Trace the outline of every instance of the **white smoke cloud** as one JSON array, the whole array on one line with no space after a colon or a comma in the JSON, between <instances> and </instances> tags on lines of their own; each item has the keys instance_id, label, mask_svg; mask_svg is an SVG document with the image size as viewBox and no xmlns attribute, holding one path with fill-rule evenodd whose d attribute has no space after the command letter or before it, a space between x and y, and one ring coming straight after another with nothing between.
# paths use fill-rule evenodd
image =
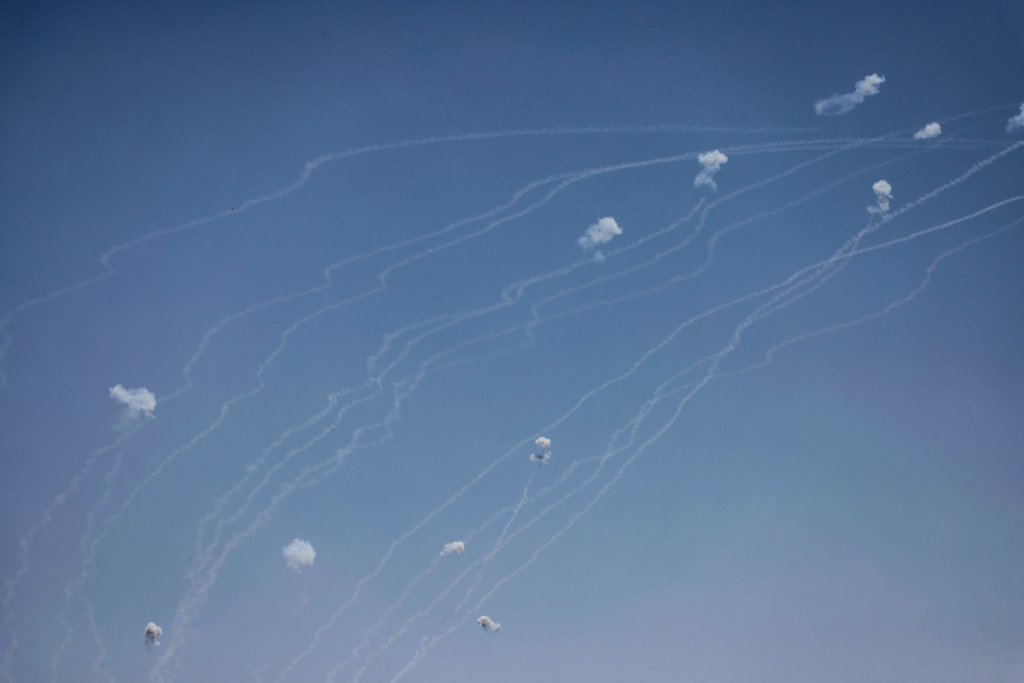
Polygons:
<instances>
[{"instance_id":1,"label":"white smoke cloud","mask_svg":"<svg viewBox=\"0 0 1024 683\"><path fill-rule=\"evenodd\" d=\"M531 454L530 459L535 462L543 464L551 459L551 454L548 450L535 453Z\"/></svg>"},{"instance_id":2,"label":"white smoke cloud","mask_svg":"<svg viewBox=\"0 0 1024 683\"><path fill-rule=\"evenodd\" d=\"M109 389L109 396L125 406L124 414L126 419L132 420L137 419L142 415L152 417L157 402L154 394L146 388L125 389L120 383Z\"/></svg>"},{"instance_id":3,"label":"white smoke cloud","mask_svg":"<svg viewBox=\"0 0 1024 683\"><path fill-rule=\"evenodd\" d=\"M316 551L310 542L297 538L282 549L282 555L286 559L287 567L292 570L296 571L313 566L316 555Z\"/></svg>"},{"instance_id":4,"label":"white smoke cloud","mask_svg":"<svg viewBox=\"0 0 1024 683\"><path fill-rule=\"evenodd\" d=\"M940 124L936 122L932 122L927 124L913 135L914 139L929 139L937 137L941 134L942 130Z\"/></svg>"},{"instance_id":5,"label":"white smoke cloud","mask_svg":"<svg viewBox=\"0 0 1024 683\"><path fill-rule=\"evenodd\" d=\"M153 622L149 622L146 626L145 631L145 636L147 643L150 643L158 645L163 632L162 628Z\"/></svg>"},{"instance_id":6,"label":"white smoke cloud","mask_svg":"<svg viewBox=\"0 0 1024 683\"><path fill-rule=\"evenodd\" d=\"M694 187L700 187L705 186L709 187L713 190L717 190L717 184L714 179L714 175L720 170L721 166L728 162L728 157L719 150L716 149L711 151L700 154L697 159L703 168L694 179Z\"/></svg>"},{"instance_id":7,"label":"white smoke cloud","mask_svg":"<svg viewBox=\"0 0 1024 683\"><path fill-rule=\"evenodd\" d=\"M885 77L877 74L870 74L857 82L852 92L836 95L817 101L814 105L815 112L819 115L838 115L847 113L861 103L868 97L878 94L880 85L886 81Z\"/></svg>"},{"instance_id":8,"label":"white smoke cloud","mask_svg":"<svg viewBox=\"0 0 1024 683\"><path fill-rule=\"evenodd\" d=\"M541 436L536 439L534 443L539 448L545 450L550 449L551 445L551 441L549 438Z\"/></svg>"},{"instance_id":9,"label":"white smoke cloud","mask_svg":"<svg viewBox=\"0 0 1024 683\"><path fill-rule=\"evenodd\" d=\"M872 190L876 193L877 206L868 206L869 213L884 213L888 212L892 198L892 185L887 181L883 179L876 181L872 186Z\"/></svg>"},{"instance_id":10,"label":"white smoke cloud","mask_svg":"<svg viewBox=\"0 0 1024 683\"><path fill-rule=\"evenodd\" d=\"M1006 130L1007 133L1012 133L1024 129L1024 103L1022 103L1020 107L1020 112L1016 115L1009 118L1007 123Z\"/></svg>"},{"instance_id":11,"label":"white smoke cloud","mask_svg":"<svg viewBox=\"0 0 1024 683\"><path fill-rule=\"evenodd\" d=\"M588 227L584 234L578 239L578 243L581 248L585 250L592 249L608 242L616 236L622 234L622 230L613 217L604 217Z\"/></svg>"},{"instance_id":12,"label":"white smoke cloud","mask_svg":"<svg viewBox=\"0 0 1024 683\"><path fill-rule=\"evenodd\" d=\"M477 622L483 628L489 632L495 633L501 630L501 624L495 622L488 616L485 615L478 618Z\"/></svg>"},{"instance_id":13,"label":"white smoke cloud","mask_svg":"<svg viewBox=\"0 0 1024 683\"><path fill-rule=\"evenodd\" d=\"M441 554L442 556L461 553L465 550L465 545L463 541L455 541L444 544Z\"/></svg>"}]
</instances>

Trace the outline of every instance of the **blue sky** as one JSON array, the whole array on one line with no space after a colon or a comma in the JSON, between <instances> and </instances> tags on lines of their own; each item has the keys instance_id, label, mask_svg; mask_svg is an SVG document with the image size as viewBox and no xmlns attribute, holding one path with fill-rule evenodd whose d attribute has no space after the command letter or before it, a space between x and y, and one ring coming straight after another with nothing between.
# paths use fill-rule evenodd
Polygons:
<instances>
[{"instance_id":1,"label":"blue sky","mask_svg":"<svg viewBox=\"0 0 1024 683\"><path fill-rule=\"evenodd\" d=\"M1024 530L1023 319L1024 135L1006 130L1024 99L1024 9L1010 3L721 4L643 3L620 4L268 5L5 4L0 25L0 207L0 373L0 572L4 577L1 677L16 681L616 680L743 681L1018 681L1024 672ZM814 102L846 92L871 73L886 79L844 115L815 115ZM613 217L623 233L588 251L576 240L600 218ZM156 409L131 412L108 394L115 385L153 392ZM728 157L710 187L695 187L699 154L719 149ZM281 550L297 537L316 548L313 565L289 569ZM538 435L552 438L552 459L541 467L528 461ZM891 184L889 207L881 212L872 184ZM914 131L940 121L941 136L915 141ZM163 627L159 646L143 642L148 621ZM439 557L444 542L466 540L464 553ZM503 624L496 634L475 624L482 613Z\"/></svg>"}]
</instances>

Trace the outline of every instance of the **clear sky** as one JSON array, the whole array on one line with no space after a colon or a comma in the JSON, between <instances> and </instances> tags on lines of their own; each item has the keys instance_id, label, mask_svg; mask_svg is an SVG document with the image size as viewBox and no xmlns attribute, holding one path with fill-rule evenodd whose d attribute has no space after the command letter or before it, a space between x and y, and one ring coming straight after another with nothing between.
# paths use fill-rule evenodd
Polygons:
<instances>
[{"instance_id":1,"label":"clear sky","mask_svg":"<svg viewBox=\"0 0 1024 683\"><path fill-rule=\"evenodd\" d=\"M4 3L0 12L0 565L3 586L0 679L7 681L511 681L1018 682L1024 674L1024 309L1024 119L1024 10L1020 2L743 3L216 3ZM531 463L537 437L551 438L549 461ZM157 643L145 642L148 621L163 628ZM494 634L476 624L483 614L502 626ZM454 540L464 552L439 555Z\"/></svg>"}]
</instances>

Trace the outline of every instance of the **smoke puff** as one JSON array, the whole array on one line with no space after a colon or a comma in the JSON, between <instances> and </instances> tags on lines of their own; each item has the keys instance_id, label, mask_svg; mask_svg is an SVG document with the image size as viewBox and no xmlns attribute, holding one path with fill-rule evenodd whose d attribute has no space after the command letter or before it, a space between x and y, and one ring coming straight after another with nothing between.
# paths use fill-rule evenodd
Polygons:
<instances>
[{"instance_id":1,"label":"smoke puff","mask_svg":"<svg viewBox=\"0 0 1024 683\"><path fill-rule=\"evenodd\" d=\"M551 441L549 438L541 436L536 439L534 443L538 448L545 449L549 449L551 445Z\"/></svg>"},{"instance_id":2,"label":"smoke puff","mask_svg":"<svg viewBox=\"0 0 1024 683\"><path fill-rule=\"evenodd\" d=\"M316 551L310 542L297 538L282 549L282 554L285 559L289 569L297 571L314 565L316 555Z\"/></svg>"},{"instance_id":3,"label":"smoke puff","mask_svg":"<svg viewBox=\"0 0 1024 683\"><path fill-rule=\"evenodd\" d=\"M892 185L887 181L883 179L876 181L872 186L872 190L876 193L877 206L868 208L869 213L884 213L888 211L890 207L890 202L892 199Z\"/></svg>"},{"instance_id":4,"label":"smoke puff","mask_svg":"<svg viewBox=\"0 0 1024 683\"><path fill-rule=\"evenodd\" d=\"M441 554L442 556L461 553L465 550L465 545L463 541L455 541L444 544Z\"/></svg>"},{"instance_id":5,"label":"smoke puff","mask_svg":"<svg viewBox=\"0 0 1024 683\"><path fill-rule=\"evenodd\" d=\"M154 394L146 388L125 389L120 383L109 389L109 396L125 406L126 414L133 418L143 414L151 417L156 405L156 399Z\"/></svg>"},{"instance_id":6,"label":"smoke puff","mask_svg":"<svg viewBox=\"0 0 1024 683\"><path fill-rule=\"evenodd\" d=\"M700 154L697 159L698 163L703 167L694 179L694 187L709 187L713 190L717 190L717 184L714 179L714 175L720 170L721 166L728 162L728 156L716 149L711 151Z\"/></svg>"},{"instance_id":7,"label":"smoke puff","mask_svg":"<svg viewBox=\"0 0 1024 683\"><path fill-rule=\"evenodd\" d=\"M921 129L914 133L914 139L929 139L937 137L942 133L941 126L938 122L932 122L927 124Z\"/></svg>"},{"instance_id":8,"label":"smoke puff","mask_svg":"<svg viewBox=\"0 0 1024 683\"><path fill-rule=\"evenodd\" d=\"M495 622L488 616L485 615L478 618L477 622L483 628L489 632L495 633L501 630L501 624Z\"/></svg>"},{"instance_id":9,"label":"smoke puff","mask_svg":"<svg viewBox=\"0 0 1024 683\"><path fill-rule=\"evenodd\" d=\"M1006 130L1007 133L1012 133L1024 129L1024 102L1020 106L1020 112L1016 115L1008 119Z\"/></svg>"},{"instance_id":10,"label":"smoke puff","mask_svg":"<svg viewBox=\"0 0 1024 683\"><path fill-rule=\"evenodd\" d=\"M158 643L162 635L162 628L153 622L149 622L146 626L145 631L145 637L148 643Z\"/></svg>"},{"instance_id":11,"label":"smoke puff","mask_svg":"<svg viewBox=\"0 0 1024 683\"><path fill-rule=\"evenodd\" d=\"M819 115L839 115L847 113L861 103L868 97L878 94L880 85L885 82L885 77L877 74L870 74L856 83L853 92L835 95L818 101L814 104L815 112Z\"/></svg>"},{"instance_id":12,"label":"smoke puff","mask_svg":"<svg viewBox=\"0 0 1024 683\"><path fill-rule=\"evenodd\" d=\"M592 249L608 242L616 236L622 234L622 230L613 217L604 217L599 219L596 223L590 225L582 236L577 240L580 247L584 249Z\"/></svg>"}]
</instances>

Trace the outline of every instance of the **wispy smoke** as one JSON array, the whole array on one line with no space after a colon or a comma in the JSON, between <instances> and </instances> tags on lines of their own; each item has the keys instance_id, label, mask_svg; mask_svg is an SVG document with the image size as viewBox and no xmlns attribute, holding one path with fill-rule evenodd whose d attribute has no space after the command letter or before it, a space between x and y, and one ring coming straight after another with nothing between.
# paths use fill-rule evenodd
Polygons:
<instances>
[{"instance_id":1,"label":"wispy smoke","mask_svg":"<svg viewBox=\"0 0 1024 683\"><path fill-rule=\"evenodd\" d=\"M1020 107L1020 113L1009 118L1007 123L1006 130L1007 133L1014 133L1021 130L1024 130L1024 103L1022 103Z\"/></svg>"},{"instance_id":2,"label":"wispy smoke","mask_svg":"<svg viewBox=\"0 0 1024 683\"><path fill-rule=\"evenodd\" d=\"M880 85L885 82L885 77L877 74L870 74L856 83L853 92L839 94L817 101L814 105L815 112L819 115L838 115L847 113L860 104L868 97L878 94Z\"/></svg>"},{"instance_id":3,"label":"wispy smoke","mask_svg":"<svg viewBox=\"0 0 1024 683\"><path fill-rule=\"evenodd\" d=\"M292 570L296 571L313 566L316 555L316 551L310 542L297 538L282 549L282 555L286 559L287 567Z\"/></svg>"},{"instance_id":4,"label":"wispy smoke","mask_svg":"<svg viewBox=\"0 0 1024 683\"><path fill-rule=\"evenodd\" d=\"M699 188L705 186L709 187L713 190L717 190L717 184L714 179L714 175L720 170L721 166L728 162L728 157L718 149L700 154L697 159L703 168L694 179L694 187Z\"/></svg>"},{"instance_id":5,"label":"wispy smoke","mask_svg":"<svg viewBox=\"0 0 1024 683\"><path fill-rule=\"evenodd\" d=\"M876 195L877 206L868 206L869 213L885 213L889 211L890 205L892 198L892 185L887 181L883 179L877 181L872 185L872 189Z\"/></svg>"},{"instance_id":6,"label":"wispy smoke","mask_svg":"<svg viewBox=\"0 0 1024 683\"><path fill-rule=\"evenodd\" d=\"M585 250L593 249L608 242L616 236L622 234L622 230L613 217L604 217L588 227L584 234L578 239L578 243L581 248Z\"/></svg>"},{"instance_id":7,"label":"wispy smoke","mask_svg":"<svg viewBox=\"0 0 1024 683\"><path fill-rule=\"evenodd\" d=\"M455 541L444 544L441 554L442 556L461 553L465 550L465 545L463 541Z\"/></svg>"},{"instance_id":8,"label":"wispy smoke","mask_svg":"<svg viewBox=\"0 0 1024 683\"><path fill-rule=\"evenodd\" d=\"M109 389L109 396L125 406L124 416L128 420L134 420L143 415L151 418L156 405L156 399L154 394L146 388L125 389L120 383Z\"/></svg>"},{"instance_id":9,"label":"wispy smoke","mask_svg":"<svg viewBox=\"0 0 1024 683\"><path fill-rule=\"evenodd\" d=\"M940 124L936 122L930 122L914 134L914 139L929 139L937 137L941 134L942 130Z\"/></svg>"}]
</instances>

